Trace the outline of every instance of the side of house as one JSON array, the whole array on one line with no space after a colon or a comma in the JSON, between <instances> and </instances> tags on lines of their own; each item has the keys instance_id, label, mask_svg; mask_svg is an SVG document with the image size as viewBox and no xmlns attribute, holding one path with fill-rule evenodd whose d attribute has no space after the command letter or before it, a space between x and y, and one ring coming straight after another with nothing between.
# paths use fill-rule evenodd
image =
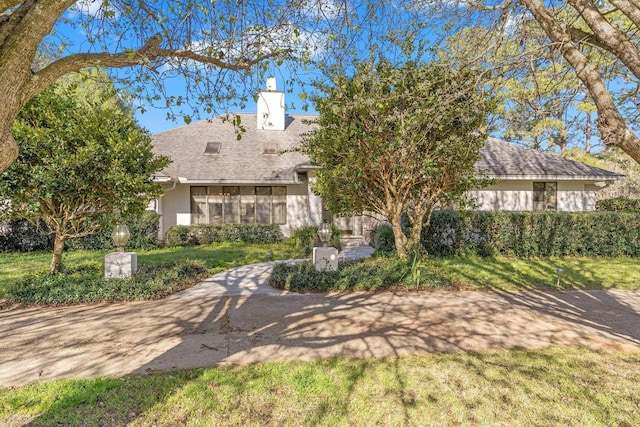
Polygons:
<instances>
[{"instance_id":1,"label":"side of house","mask_svg":"<svg viewBox=\"0 0 640 427\"><path fill-rule=\"evenodd\" d=\"M198 122L152 136L154 153L170 156L173 162L156 179L166 190L154 207L161 216L159 237L163 238L168 228L177 225L228 223L248 223L279 224L285 235L302 226L317 225L323 221L333 222L345 236L366 237L375 222L367 216L335 218L323 209L322 200L311 191L315 169L306 157L295 150L303 134L311 129L311 116L285 114L284 92L276 90L275 80L270 79L265 90L258 95L257 114L240 114ZM476 165L478 172L495 179L495 183L489 187L470 192L469 196L476 201L478 209L526 211L534 210L586 211L595 209L596 192L624 176L511 144L490 137L481 151L481 159Z\"/></svg>"}]
</instances>

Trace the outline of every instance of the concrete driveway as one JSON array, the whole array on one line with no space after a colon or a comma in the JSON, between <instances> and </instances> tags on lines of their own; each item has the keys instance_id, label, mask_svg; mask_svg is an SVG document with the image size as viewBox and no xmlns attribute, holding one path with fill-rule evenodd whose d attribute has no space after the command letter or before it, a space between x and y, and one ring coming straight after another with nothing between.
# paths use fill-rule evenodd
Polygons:
<instances>
[{"instance_id":1,"label":"concrete driveway","mask_svg":"<svg viewBox=\"0 0 640 427\"><path fill-rule=\"evenodd\" d=\"M400 293L293 294L274 290L267 283L273 262L233 269L216 275L192 288L159 301L71 306L67 307L12 309L0 311L0 385L9 386L56 378L114 375L161 370L294 359L305 360L338 356L371 357L437 352L474 351L555 346L582 346L596 349L638 352L640 348L640 291L498 292L493 291Z\"/></svg>"}]
</instances>

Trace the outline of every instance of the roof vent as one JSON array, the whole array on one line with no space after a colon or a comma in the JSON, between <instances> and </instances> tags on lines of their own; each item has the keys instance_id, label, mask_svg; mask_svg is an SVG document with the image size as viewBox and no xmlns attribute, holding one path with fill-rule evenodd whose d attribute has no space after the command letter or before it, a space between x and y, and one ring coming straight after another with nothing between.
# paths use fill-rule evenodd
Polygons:
<instances>
[{"instance_id":1,"label":"roof vent","mask_svg":"<svg viewBox=\"0 0 640 427\"><path fill-rule=\"evenodd\" d=\"M263 154L277 154L277 147L276 143L264 143L263 150Z\"/></svg>"},{"instance_id":2,"label":"roof vent","mask_svg":"<svg viewBox=\"0 0 640 427\"><path fill-rule=\"evenodd\" d=\"M207 142L207 144L204 151L205 154L219 154L220 152L222 143L220 142Z\"/></svg>"}]
</instances>

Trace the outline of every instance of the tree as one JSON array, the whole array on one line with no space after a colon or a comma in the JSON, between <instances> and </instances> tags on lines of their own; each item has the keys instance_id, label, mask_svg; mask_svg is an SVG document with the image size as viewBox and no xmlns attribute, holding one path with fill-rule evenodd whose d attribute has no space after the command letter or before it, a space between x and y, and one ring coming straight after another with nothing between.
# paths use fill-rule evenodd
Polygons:
<instances>
[{"instance_id":1,"label":"tree","mask_svg":"<svg viewBox=\"0 0 640 427\"><path fill-rule=\"evenodd\" d=\"M332 83L322 87L324 95L313 98L318 114L317 122L318 127L303 137L301 151L309 156L312 164L320 166L314 190L322 197L326 207L335 214L349 214L367 212L382 215L392 224L398 256L402 258L419 252L422 228L429 223L432 210L437 206L461 199L465 191L482 183L473 167L487 136L481 132L492 103L478 88L477 76L467 71L458 71L438 64L406 62L397 68L385 60L358 63L352 77L341 73L335 76ZM402 232L401 217L406 211L412 224L409 237Z\"/></svg>"},{"instance_id":2,"label":"tree","mask_svg":"<svg viewBox=\"0 0 640 427\"><path fill-rule=\"evenodd\" d=\"M50 272L54 273L59 270L65 243L68 238L81 237L91 234L114 218L114 211L123 217L142 213L150 200L160 196L161 188L152 181L153 175L169 163L169 158L154 156L151 151L151 141L146 131L137 125L129 108L125 108L112 85L107 82L98 86L92 81L89 87L78 79L50 86L27 104L14 124L13 130L21 150L18 158L0 177L0 198L10 201L9 214L13 217L27 218L37 224L44 221L47 231L55 236Z\"/></svg>"},{"instance_id":3,"label":"tree","mask_svg":"<svg viewBox=\"0 0 640 427\"><path fill-rule=\"evenodd\" d=\"M17 157L18 150L11 133L12 123L26 102L66 74L96 65L107 68L129 68L136 72L129 75L120 74L128 88L149 101L166 99L167 103L179 106L186 103L200 104L208 112L215 105L236 97L243 99L251 94L240 90L244 81L258 74L257 64L268 66L268 60L304 59L315 49L322 50L321 41L329 38L314 37L313 28L319 29L318 23L341 16L331 2L325 7L320 3L302 0L289 4L276 0L247 0L240 3L229 0L199 2L193 1L143 0L0 0L0 141L0 173ZM183 77L192 91L188 100L168 93L162 83L185 85ZM42 62L41 52L54 60ZM149 88L155 83L156 90Z\"/></svg>"},{"instance_id":4,"label":"tree","mask_svg":"<svg viewBox=\"0 0 640 427\"><path fill-rule=\"evenodd\" d=\"M619 147L640 164L640 138L638 134L638 96L640 88L640 51L638 47L640 24L640 7L637 2L626 0L570 0L562 2L535 0L509 0L493 3L465 0L473 9L496 12L500 15L495 21L503 23L525 15L531 16L544 32L547 38L546 46L558 52L585 87L599 114L595 122L602 140L608 147ZM603 57L611 58L623 71L609 80L607 68L589 53L595 50Z\"/></svg>"}]
</instances>

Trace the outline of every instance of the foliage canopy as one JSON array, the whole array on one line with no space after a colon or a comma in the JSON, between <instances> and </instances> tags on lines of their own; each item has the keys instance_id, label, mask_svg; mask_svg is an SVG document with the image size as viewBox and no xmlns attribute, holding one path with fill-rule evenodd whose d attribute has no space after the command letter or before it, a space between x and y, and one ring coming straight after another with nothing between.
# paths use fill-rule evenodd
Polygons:
<instances>
[{"instance_id":1,"label":"foliage canopy","mask_svg":"<svg viewBox=\"0 0 640 427\"><path fill-rule=\"evenodd\" d=\"M473 167L486 138L483 132L487 116L494 103L480 88L477 75L470 71L457 70L434 63L409 62L396 66L385 60L358 63L354 75L336 74L331 85L322 86L325 94L313 100L319 116L316 122L318 127L303 138L301 151L308 155L314 165L320 166L314 190L323 198L326 208L337 215L367 212L381 215L392 223L399 257L418 250L420 231L424 222L428 224L431 211L439 204L462 200L464 191L481 184ZM404 211L408 211L413 227L408 239L400 229L400 217Z\"/></svg>"}]
</instances>

